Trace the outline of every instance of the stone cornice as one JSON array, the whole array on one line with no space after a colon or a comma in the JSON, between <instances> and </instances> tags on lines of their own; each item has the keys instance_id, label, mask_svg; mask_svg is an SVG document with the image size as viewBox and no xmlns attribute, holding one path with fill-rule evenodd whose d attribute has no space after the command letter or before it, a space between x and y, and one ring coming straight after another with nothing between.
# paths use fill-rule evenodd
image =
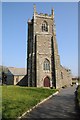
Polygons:
<instances>
[{"instance_id":1,"label":"stone cornice","mask_svg":"<svg viewBox=\"0 0 80 120\"><path fill-rule=\"evenodd\" d=\"M42 14L35 14L35 17L43 18L48 19L52 19L53 21L53 19L52 15Z\"/></svg>"},{"instance_id":2,"label":"stone cornice","mask_svg":"<svg viewBox=\"0 0 80 120\"><path fill-rule=\"evenodd\" d=\"M47 32L36 32L35 35L48 35L52 36L52 34Z\"/></svg>"}]
</instances>

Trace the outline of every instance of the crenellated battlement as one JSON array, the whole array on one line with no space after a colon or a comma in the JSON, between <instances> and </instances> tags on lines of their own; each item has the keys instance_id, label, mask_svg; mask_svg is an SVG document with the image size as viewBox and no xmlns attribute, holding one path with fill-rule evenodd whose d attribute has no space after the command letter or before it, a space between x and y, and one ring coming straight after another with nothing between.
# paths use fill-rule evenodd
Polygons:
<instances>
[{"instance_id":1,"label":"crenellated battlement","mask_svg":"<svg viewBox=\"0 0 80 120\"><path fill-rule=\"evenodd\" d=\"M43 17L50 18L54 18L54 9L51 10L51 14L48 15L47 13L43 14L44 13L38 13L36 10L36 5L34 5L34 16Z\"/></svg>"}]
</instances>

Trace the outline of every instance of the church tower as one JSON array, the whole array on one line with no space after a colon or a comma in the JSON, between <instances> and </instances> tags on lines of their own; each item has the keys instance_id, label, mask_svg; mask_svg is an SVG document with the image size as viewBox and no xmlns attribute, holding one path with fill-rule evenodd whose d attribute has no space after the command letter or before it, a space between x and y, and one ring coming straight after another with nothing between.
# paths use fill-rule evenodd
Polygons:
<instances>
[{"instance_id":1,"label":"church tower","mask_svg":"<svg viewBox=\"0 0 80 120\"><path fill-rule=\"evenodd\" d=\"M41 87L48 87L52 86L56 88L60 88L61 86L61 80L60 73L61 75L60 68L60 58L58 54L58 50L56 38L55 22L54 17L54 12L53 8L50 15L41 13L39 15L36 10L36 6L34 4L34 9L33 18L30 20L28 20L28 36L27 57L27 72L28 86Z\"/></svg>"}]
</instances>

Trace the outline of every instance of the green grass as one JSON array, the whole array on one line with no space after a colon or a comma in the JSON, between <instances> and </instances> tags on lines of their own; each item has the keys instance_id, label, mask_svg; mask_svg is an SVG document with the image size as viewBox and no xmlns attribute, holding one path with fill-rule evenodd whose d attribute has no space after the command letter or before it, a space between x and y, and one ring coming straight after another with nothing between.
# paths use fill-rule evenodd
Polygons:
<instances>
[{"instance_id":1,"label":"green grass","mask_svg":"<svg viewBox=\"0 0 80 120\"><path fill-rule=\"evenodd\" d=\"M2 117L5 118L18 118L16 117L20 116L26 111L31 108L35 105L41 101L45 98L54 93L56 90L52 89L40 88L27 87L13 86L2 86Z\"/></svg>"}]
</instances>

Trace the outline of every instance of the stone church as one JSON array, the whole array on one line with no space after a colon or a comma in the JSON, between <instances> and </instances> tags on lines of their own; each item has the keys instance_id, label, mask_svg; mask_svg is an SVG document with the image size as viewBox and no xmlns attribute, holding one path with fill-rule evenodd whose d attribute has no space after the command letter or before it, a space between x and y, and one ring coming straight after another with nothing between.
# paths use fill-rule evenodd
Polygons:
<instances>
[{"instance_id":1,"label":"stone church","mask_svg":"<svg viewBox=\"0 0 80 120\"><path fill-rule=\"evenodd\" d=\"M72 84L71 70L69 69L64 68L60 63L60 57L58 53L58 47L56 39L55 21L54 18L54 9L51 10L51 14L50 15L41 13L39 15L36 10L36 5L34 5L34 11L33 16L31 20L29 18L28 23L28 35L27 58L27 77L28 81L27 84L28 86L39 87L50 87L60 88L64 86L67 86Z\"/></svg>"}]
</instances>

